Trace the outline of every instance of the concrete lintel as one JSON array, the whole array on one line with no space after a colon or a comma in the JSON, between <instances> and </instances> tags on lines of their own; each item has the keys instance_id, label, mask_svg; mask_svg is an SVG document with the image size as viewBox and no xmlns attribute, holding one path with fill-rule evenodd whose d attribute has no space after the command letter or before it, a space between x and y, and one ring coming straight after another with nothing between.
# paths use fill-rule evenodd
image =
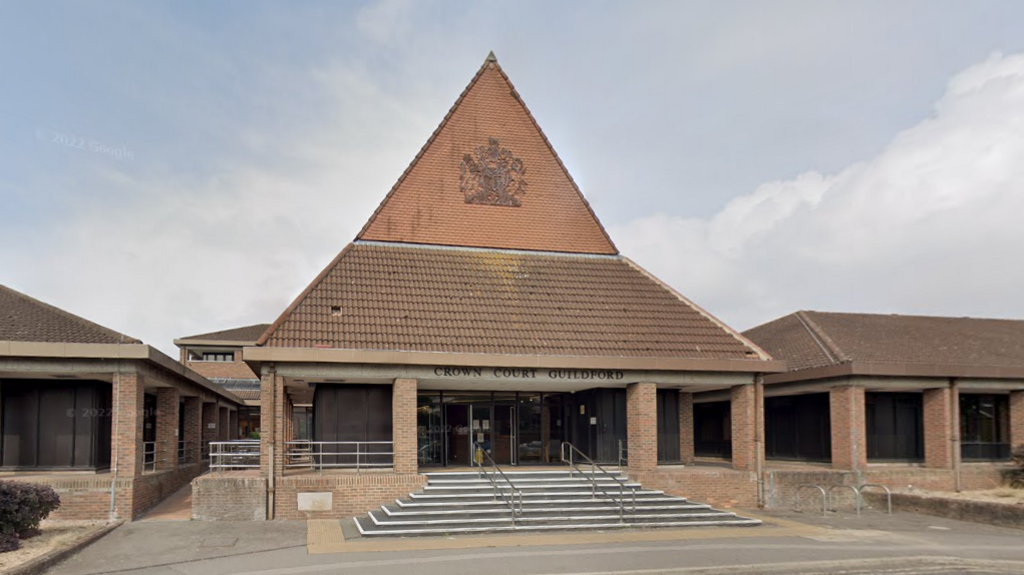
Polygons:
<instances>
[{"instance_id":1,"label":"concrete lintel","mask_svg":"<svg viewBox=\"0 0 1024 575\"><path fill-rule=\"evenodd\" d=\"M305 381L328 380L350 380L354 382L368 382L389 383L395 379L415 379L424 384L442 385L446 384L461 385L497 384L504 386L521 384L530 387L558 386L562 384L581 384L603 387L623 387L630 383L641 381L655 383L662 387L716 387L749 384L753 383L754 375L749 373L721 372L692 372L633 370L565 369L534 367L479 367L359 364L290 363L276 365L276 374ZM605 377L609 372L615 372L612 379Z\"/></svg>"},{"instance_id":2,"label":"concrete lintel","mask_svg":"<svg viewBox=\"0 0 1024 575\"><path fill-rule=\"evenodd\" d=\"M613 369L624 370L764 373L782 371L785 367L783 362L757 359L745 360L727 360L664 358L554 356L384 351L372 351L304 348L244 347L243 360L251 365L265 362L363 364L379 364L433 366L497 367L552 369Z\"/></svg>"}]
</instances>

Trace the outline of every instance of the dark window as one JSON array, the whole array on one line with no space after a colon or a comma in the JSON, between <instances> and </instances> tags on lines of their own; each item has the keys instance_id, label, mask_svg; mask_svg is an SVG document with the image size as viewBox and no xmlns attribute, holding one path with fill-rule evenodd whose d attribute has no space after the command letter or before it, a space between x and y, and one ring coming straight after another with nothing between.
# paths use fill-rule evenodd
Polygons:
<instances>
[{"instance_id":1,"label":"dark window","mask_svg":"<svg viewBox=\"0 0 1024 575\"><path fill-rule=\"evenodd\" d=\"M878 461L923 461L924 455L923 436L924 432L923 419L922 395L918 393L866 393L867 459Z\"/></svg>"},{"instance_id":2,"label":"dark window","mask_svg":"<svg viewBox=\"0 0 1024 575\"><path fill-rule=\"evenodd\" d=\"M831 461L830 401L827 393L810 394L781 397L765 398L765 423L766 457L776 459L811 461Z\"/></svg>"},{"instance_id":3,"label":"dark window","mask_svg":"<svg viewBox=\"0 0 1024 575\"><path fill-rule=\"evenodd\" d=\"M679 390L657 390L657 424L658 440L657 447L659 463L677 463L681 462L679 438L680 433L679 422Z\"/></svg>"},{"instance_id":4,"label":"dark window","mask_svg":"<svg viewBox=\"0 0 1024 575\"><path fill-rule=\"evenodd\" d=\"M85 381L73 383L33 380L7 381L2 382L2 467L9 469L100 469L109 467L111 440L111 397L109 384Z\"/></svg>"},{"instance_id":5,"label":"dark window","mask_svg":"<svg viewBox=\"0 0 1024 575\"><path fill-rule=\"evenodd\" d=\"M1009 433L1009 403L1007 395L981 394L960 394L961 456L963 460L1007 460L1010 454Z\"/></svg>"},{"instance_id":6,"label":"dark window","mask_svg":"<svg viewBox=\"0 0 1024 575\"><path fill-rule=\"evenodd\" d=\"M313 440L326 442L392 442L392 387L388 385L340 385L322 384L315 387L313 407ZM324 446L324 453L334 453L323 457L323 465L354 465L356 461L356 449L362 454L377 452L391 452L391 445L378 443L355 445L351 443L343 445ZM360 463L383 463L392 460L391 455L379 457L360 455ZM328 451L328 446L336 451Z\"/></svg>"},{"instance_id":7,"label":"dark window","mask_svg":"<svg viewBox=\"0 0 1024 575\"><path fill-rule=\"evenodd\" d=\"M234 353L230 352L204 352L202 355L202 361L211 362L234 362Z\"/></svg>"},{"instance_id":8,"label":"dark window","mask_svg":"<svg viewBox=\"0 0 1024 575\"><path fill-rule=\"evenodd\" d=\"M732 453L731 434L731 404L727 401L721 402L697 403L694 406L694 439L695 455L705 457L712 457L731 458Z\"/></svg>"}]
</instances>

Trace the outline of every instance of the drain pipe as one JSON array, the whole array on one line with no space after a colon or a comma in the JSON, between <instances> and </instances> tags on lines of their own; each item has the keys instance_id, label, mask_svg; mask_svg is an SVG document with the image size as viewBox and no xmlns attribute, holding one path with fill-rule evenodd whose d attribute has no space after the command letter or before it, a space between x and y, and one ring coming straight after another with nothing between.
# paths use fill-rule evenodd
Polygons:
<instances>
[{"instance_id":1,"label":"drain pipe","mask_svg":"<svg viewBox=\"0 0 1024 575\"><path fill-rule=\"evenodd\" d=\"M951 460L954 472L954 488L956 492L962 492L961 461L960 413L958 382L956 378L950 378L949 382L950 412L950 436L952 453L951 454Z\"/></svg>"},{"instance_id":2,"label":"drain pipe","mask_svg":"<svg viewBox=\"0 0 1024 575\"><path fill-rule=\"evenodd\" d=\"M271 438L267 445L268 453L268 470L269 468L267 503L268 501L267 516L268 520L273 520L275 515L275 477L276 473L275 464L275 456L274 445L277 441L277 437L276 416L270 419ZM273 413L277 413L277 403L281 399L277 397L276 370L272 365L267 372L270 377L272 385L271 406ZM261 444L262 446L264 434L261 432Z\"/></svg>"},{"instance_id":3,"label":"drain pipe","mask_svg":"<svg viewBox=\"0 0 1024 575\"><path fill-rule=\"evenodd\" d=\"M120 418L116 415L118 408L111 411L114 418L114 426L113 441L114 449L111 475L110 496L109 494L110 506L108 516L108 521L113 522L116 518L116 482L118 474L118 466L120 446L118 439L119 422ZM114 406L120 406L121 386L121 363L118 359L115 376L116 380L116 390L114 402Z\"/></svg>"},{"instance_id":4,"label":"drain pipe","mask_svg":"<svg viewBox=\"0 0 1024 575\"><path fill-rule=\"evenodd\" d=\"M764 470L764 443L763 439L764 429L763 414L764 416L764 388L763 377L760 373L755 376L755 403L754 407L755 431L755 471L757 478L757 500L758 508L763 509L766 505Z\"/></svg>"}]
</instances>

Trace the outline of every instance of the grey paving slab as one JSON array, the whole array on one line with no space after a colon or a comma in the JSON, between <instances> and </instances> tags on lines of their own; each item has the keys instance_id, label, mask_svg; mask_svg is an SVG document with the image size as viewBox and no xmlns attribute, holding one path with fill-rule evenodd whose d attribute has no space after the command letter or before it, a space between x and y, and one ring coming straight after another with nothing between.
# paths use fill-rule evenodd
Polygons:
<instances>
[{"instance_id":1,"label":"grey paving slab","mask_svg":"<svg viewBox=\"0 0 1024 575\"><path fill-rule=\"evenodd\" d=\"M712 538L672 541L564 545L554 540L549 546L368 552L308 555L305 546L305 524L281 522L243 523L143 523L126 525L50 573L58 575L95 575L106 573L141 575L301 575L330 574L391 575L544 575L563 573L582 575L657 575L709 573L816 573L928 575L1024 573L1024 531L904 514L885 516L833 514L826 518L783 512L776 516L818 525L806 535ZM231 547L203 547L203 542L235 538L237 542ZM981 566L951 561L989 561ZM1014 561L1022 563L995 564L991 561Z\"/></svg>"}]
</instances>

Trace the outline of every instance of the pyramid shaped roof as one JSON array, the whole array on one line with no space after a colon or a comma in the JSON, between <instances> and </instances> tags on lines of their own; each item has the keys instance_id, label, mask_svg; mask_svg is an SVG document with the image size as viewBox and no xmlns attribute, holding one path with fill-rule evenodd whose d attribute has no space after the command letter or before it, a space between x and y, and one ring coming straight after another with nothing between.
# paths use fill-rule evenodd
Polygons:
<instances>
[{"instance_id":1,"label":"pyramid shaped roof","mask_svg":"<svg viewBox=\"0 0 1024 575\"><path fill-rule=\"evenodd\" d=\"M599 254L616 254L616 248L492 53L486 60L435 131L359 233L356 239L421 244Z\"/></svg>"},{"instance_id":2,"label":"pyramid shaped roof","mask_svg":"<svg viewBox=\"0 0 1024 575\"><path fill-rule=\"evenodd\" d=\"M632 361L647 368L668 365L660 360L698 361L703 368L761 372L771 360L763 351L619 253L496 61L491 55L354 241L325 268L260 337L258 359L290 357L273 348L358 352L358 362L369 362L375 353L393 363L397 352L420 354L466 354L498 362L511 357L583 360Z\"/></svg>"}]
</instances>

